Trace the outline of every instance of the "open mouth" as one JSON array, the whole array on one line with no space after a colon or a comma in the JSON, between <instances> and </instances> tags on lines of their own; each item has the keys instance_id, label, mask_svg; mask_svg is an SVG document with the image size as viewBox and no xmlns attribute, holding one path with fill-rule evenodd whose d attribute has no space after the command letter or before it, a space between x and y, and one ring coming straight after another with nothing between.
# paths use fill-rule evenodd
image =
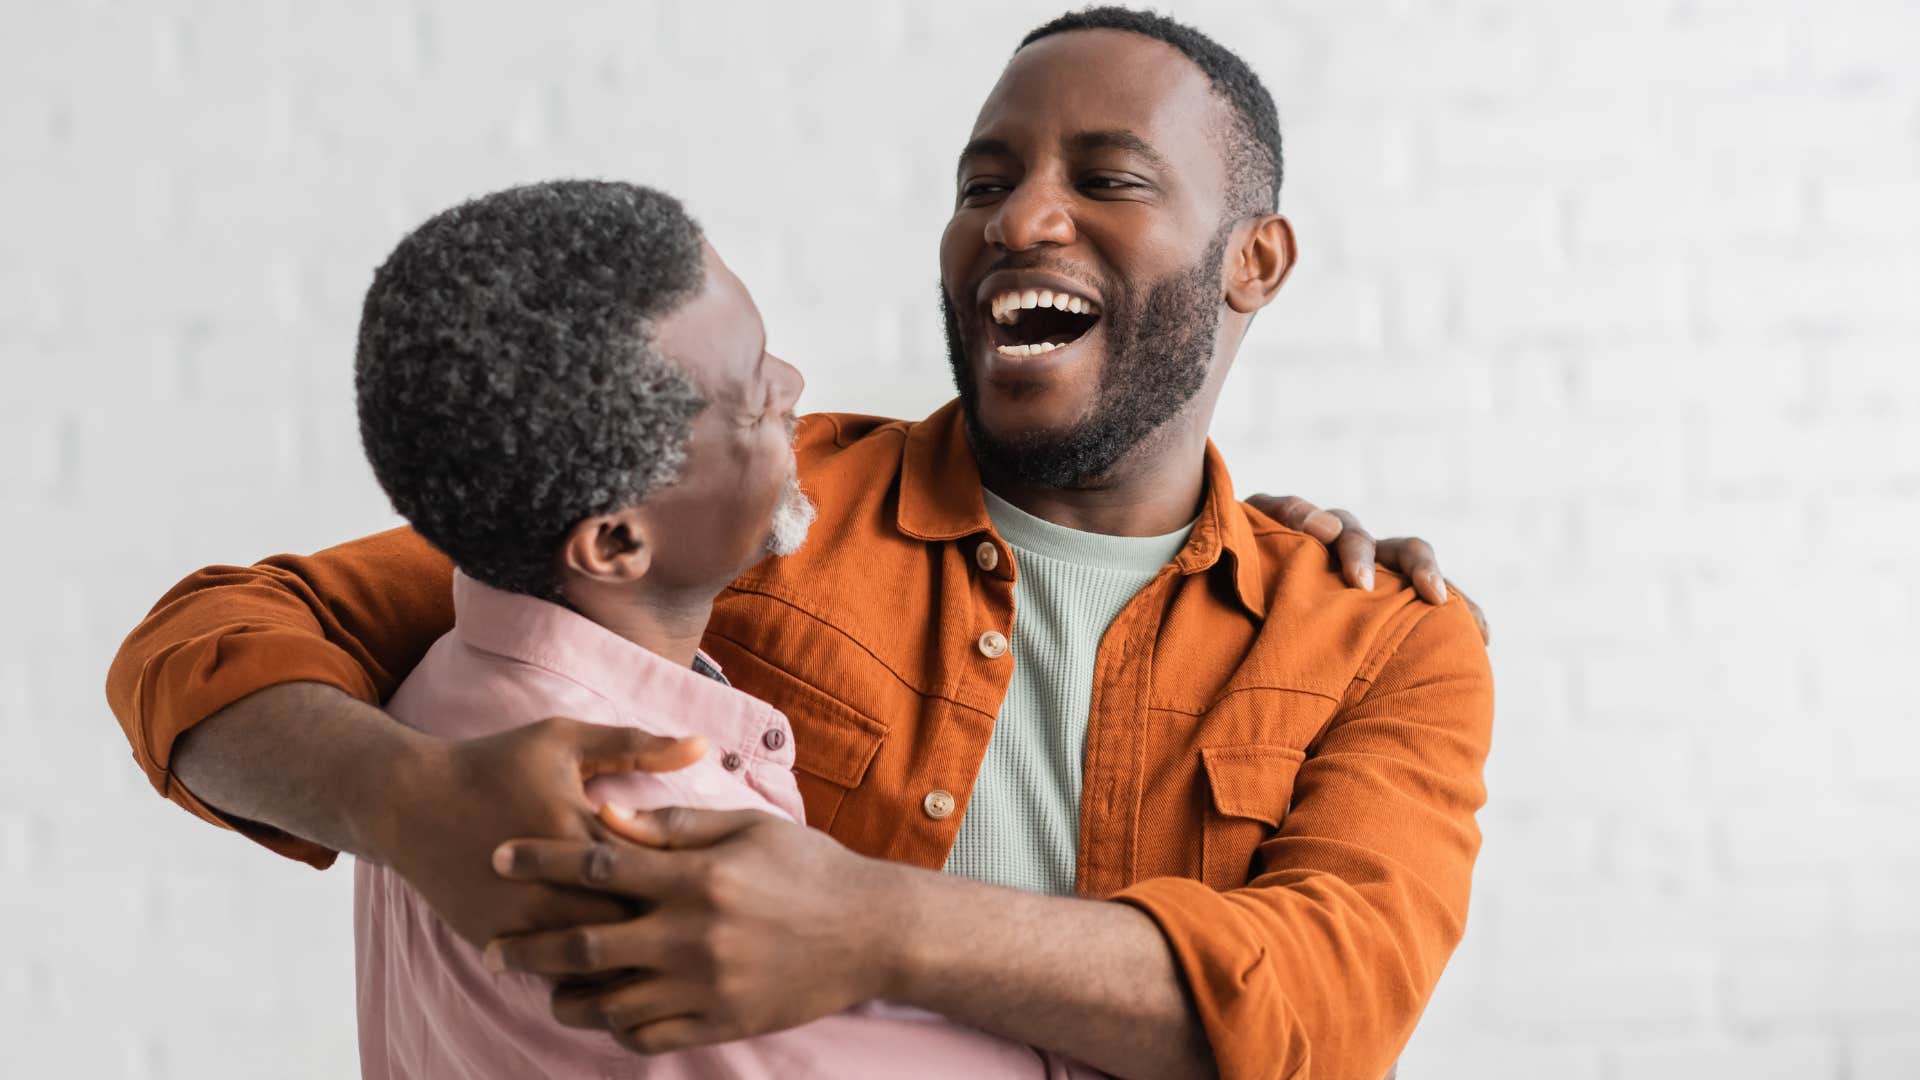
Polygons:
<instances>
[{"instance_id":1,"label":"open mouth","mask_svg":"<svg viewBox=\"0 0 1920 1080\"><path fill-rule=\"evenodd\" d=\"M998 355L1009 358L1024 358L1042 355L1074 342L1087 333L1100 319L1100 307L1091 300L1070 293L1041 289L1003 291L989 300L989 340Z\"/></svg>"}]
</instances>

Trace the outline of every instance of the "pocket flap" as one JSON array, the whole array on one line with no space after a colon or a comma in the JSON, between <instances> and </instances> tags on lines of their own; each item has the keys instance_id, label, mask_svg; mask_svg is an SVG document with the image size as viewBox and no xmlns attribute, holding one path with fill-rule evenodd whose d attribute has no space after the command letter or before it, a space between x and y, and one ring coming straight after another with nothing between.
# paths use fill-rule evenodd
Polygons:
<instances>
[{"instance_id":1,"label":"pocket flap","mask_svg":"<svg viewBox=\"0 0 1920 1080\"><path fill-rule=\"evenodd\" d=\"M783 700L776 702L794 727L795 767L829 782L850 789L860 785L887 731L884 726L818 689L788 676L783 681Z\"/></svg>"},{"instance_id":2,"label":"pocket flap","mask_svg":"<svg viewBox=\"0 0 1920 1080\"><path fill-rule=\"evenodd\" d=\"M1247 745L1202 748L1201 753L1215 809L1224 816L1251 819L1278 828L1290 805L1295 777L1304 759L1304 751L1286 746Z\"/></svg>"}]
</instances>

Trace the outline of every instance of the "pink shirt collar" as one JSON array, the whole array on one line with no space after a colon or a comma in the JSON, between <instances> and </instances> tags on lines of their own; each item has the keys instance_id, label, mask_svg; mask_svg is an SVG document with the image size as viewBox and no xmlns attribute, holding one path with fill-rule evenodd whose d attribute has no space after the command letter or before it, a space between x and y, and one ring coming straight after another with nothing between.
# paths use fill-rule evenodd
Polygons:
<instances>
[{"instance_id":1,"label":"pink shirt collar","mask_svg":"<svg viewBox=\"0 0 1920 1080\"><path fill-rule=\"evenodd\" d=\"M757 742L771 723L785 728L784 718L769 705L731 687L711 657L698 652L694 667L682 667L557 603L490 587L456 570L453 581L455 616L454 636L466 647L526 664L568 679L607 701L628 722L658 735L703 735L718 748Z\"/></svg>"}]
</instances>

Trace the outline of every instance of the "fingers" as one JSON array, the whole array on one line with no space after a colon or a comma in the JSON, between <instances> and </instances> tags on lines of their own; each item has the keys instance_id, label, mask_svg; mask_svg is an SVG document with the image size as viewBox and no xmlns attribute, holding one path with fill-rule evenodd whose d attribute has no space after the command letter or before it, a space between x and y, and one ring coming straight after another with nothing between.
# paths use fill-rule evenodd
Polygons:
<instances>
[{"instance_id":1,"label":"fingers","mask_svg":"<svg viewBox=\"0 0 1920 1080\"><path fill-rule=\"evenodd\" d=\"M1352 586L1369 590L1374 587L1376 542L1354 515L1344 510L1327 511L1338 519L1342 528L1332 546L1341 566L1342 576Z\"/></svg>"},{"instance_id":2,"label":"fingers","mask_svg":"<svg viewBox=\"0 0 1920 1080\"><path fill-rule=\"evenodd\" d=\"M564 1026L581 1029L619 1032L691 1014L692 988L678 981L647 971L613 983L581 987L562 986L554 991L551 1000L553 1017Z\"/></svg>"},{"instance_id":3,"label":"fingers","mask_svg":"<svg viewBox=\"0 0 1920 1080\"><path fill-rule=\"evenodd\" d=\"M652 900L675 894L689 868L658 852L626 843L539 839L514 839L501 844L494 851L492 861L496 873L508 879L541 882Z\"/></svg>"},{"instance_id":4,"label":"fingers","mask_svg":"<svg viewBox=\"0 0 1920 1080\"><path fill-rule=\"evenodd\" d=\"M728 1034L715 1031L710 1023L698 1016L684 1015L615 1033L615 1040L628 1048L642 1054L660 1054L728 1040Z\"/></svg>"},{"instance_id":5,"label":"fingers","mask_svg":"<svg viewBox=\"0 0 1920 1080\"><path fill-rule=\"evenodd\" d=\"M493 939L482 952L486 967L496 972L518 972L551 977L576 976L652 966L659 963L665 949L664 934L652 917L644 916L624 922L575 927Z\"/></svg>"},{"instance_id":6,"label":"fingers","mask_svg":"<svg viewBox=\"0 0 1920 1080\"><path fill-rule=\"evenodd\" d=\"M1289 528L1306 533L1323 543L1330 544L1340 535L1343 525L1334 512L1323 510L1306 499L1296 496L1272 496L1257 494L1247 498L1249 503Z\"/></svg>"},{"instance_id":7,"label":"fingers","mask_svg":"<svg viewBox=\"0 0 1920 1080\"><path fill-rule=\"evenodd\" d=\"M578 758L582 780L602 775L637 771L666 772L683 768L699 760L706 752L705 740L698 737L681 739L658 736L637 729L585 722L562 717L543 720L540 725L549 736L561 738L571 745Z\"/></svg>"},{"instance_id":8,"label":"fingers","mask_svg":"<svg viewBox=\"0 0 1920 1080\"><path fill-rule=\"evenodd\" d=\"M599 820L605 827L631 842L651 847L668 849L708 847L757 824L770 820L769 815L753 810L718 811L681 807L633 811L607 804L600 809Z\"/></svg>"},{"instance_id":9,"label":"fingers","mask_svg":"<svg viewBox=\"0 0 1920 1080\"><path fill-rule=\"evenodd\" d=\"M1432 605L1446 603L1448 590L1432 547L1420 538L1394 538L1377 542L1376 559L1382 565L1408 578L1421 598Z\"/></svg>"},{"instance_id":10,"label":"fingers","mask_svg":"<svg viewBox=\"0 0 1920 1080\"><path fill-rule=\"evenodd\" d=\"M1479 605L1464 593L1460 593L1461 598L1466 604L1477 625L1483 639L1483 644L1490 644L1490 629L1484 613Z\"/></svg>"}]
</instances>

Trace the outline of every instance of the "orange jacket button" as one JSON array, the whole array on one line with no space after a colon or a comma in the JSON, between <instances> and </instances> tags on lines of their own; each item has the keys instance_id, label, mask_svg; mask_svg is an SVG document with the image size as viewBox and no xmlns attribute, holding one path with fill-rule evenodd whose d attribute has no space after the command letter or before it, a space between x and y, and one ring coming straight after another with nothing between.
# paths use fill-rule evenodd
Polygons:
<instances>
[{"instance_id":1,"label":"orange jacket button","mask_svg":"<svg viewBox=\"0 0 1920 1080\"><path fill-rule=\"evenodd\" d=\"M991 541L982 541L975 550L975 562L982 571L990 572L996 569L999 561L998 550Z\"/></svg>"},{"instance_id":2,"label":"orange jacket button","mask_svg":"<svg viewBox=\"0 0 1920 1080\"><path fill-rule=\"evenodd\" d=\"M954 795L945 790L937 789L928 793L923 800L923 809L930 818L937 820L945 819L951 815L955 807Z\"/></svg>"},{"instance_id":3,"label":"orange jacket button","mask_svg":"<svg viewBox=\"0 0 1920 1080\"><path fill-rule=\"evenodd\" d=\"M998 631L987 631L978 638L978 650L989 659L1001 657L1007 650L1008 644L1006 637Z\"/></svg>"}]
</instances>

